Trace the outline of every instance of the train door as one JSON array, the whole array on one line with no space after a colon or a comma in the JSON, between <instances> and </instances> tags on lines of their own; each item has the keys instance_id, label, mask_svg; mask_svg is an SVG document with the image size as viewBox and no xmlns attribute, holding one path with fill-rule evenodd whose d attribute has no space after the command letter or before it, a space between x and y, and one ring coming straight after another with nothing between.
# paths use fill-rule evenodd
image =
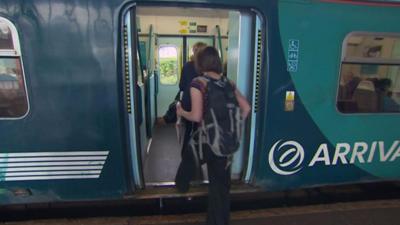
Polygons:
<instances>
[{"instance_id":1,"label":"train door","mask_svg":"<svg viewBox=\"0 0 400 225\"><path fill-rule=\"evenodd\" d=\"M127 142L129 151L128 152L131 159L131 168L129 171L132 179L130 183L133 189L136 187L143 187L144 183L142 173L143 154L145 150L147 140L145 139L144 106L144 98L143 94L144 86L143 81L144 79L141 62L140 64L139 43L135 21L135 8L133 7L125 12L123 19L122 31L123 71L123 97L125 104L127 126Z\"/></svg>"},{"instance_id":2,"label":"train door","mask_svg":"<svg viewBox=\"0 0 400 225\"><path fill-rule=\"evenodd\" d=\"M156 43L157 43L156 52L158 73L159 75L157 80L158 84L157 100L158 116L162 117L166 112L178 93L182 66L184 61L188 61L190 56L192 55L191 51L193 44L200 41L212 46L214 42L214 36L198 37L189 37L181 35L168 36L158 35ZM177 136L174 124L169 124L157 125L154 126L154 134L145 159L143 167L144 178L146 186L156 186L173 185L176 171L180 161L180 155L181 147L177 141Z\"/></svg>"},{"instance_id":3,"label":"train door","mask_svg":"<svg viewBox=\"0 0 400 225\"><path fill-rule=\"evenodd\" d=\"M167 110L169 105L178 93L180 74L183 63L189 59L193 44L200 41L216 47L220 52L227 69L228 76L237 83L238 88L253 105L251 116L247 121L245 133L241 149L234 159L232 170L232 178L247 183L251 182L255 156L253 152L256 147L257 112L257 94L260 72L260 41L260 20L253 12L210 8L195 8L136 6L135 11L126 18L128 42L124 41L129 47L125 54L126 61L125 78L126 89L128 107L133 109L129 111L129 137L133 176L135 185L140 187L174 185L174 179L181 157L181 147L178 142L174 124L166 125L154 124L154 116L150 113L144 114L146 106L143 102L150 102L149 112L157 111L157 116L161 118ZM151 134L146 136L146 124L145 120L153 128ZM146 85L146 80L150 80L151 76L154 76L154 86ZM140 61L144 54L147 59L146 64ZM145 53L139 53L143 48L147 48ZM155 95L156 101L150 101ZM149 43L143 44L147 38ZM149 63L154 65L149 69ZM141 46L139 40L143 40ZM143 71L142 65L146 65ZM136 29L137 25L141 29Z\"/></svg>"},{"instance_id":4,"label":"train door","mask_svg":"<svg viewBox=\"0 0 400 225\"><path fill-rule=\"evenodd\" d=\"M158 73L159 71L158 88L157 101L158 109L157 116L162 117L167 110L170 104L174 99L178 93L180 76L182 66L183 44L183 37L166 37L158 36L157 39Z\"/></svg>"},{"instance_id":5,"label":"train door","mask_svg":"<svg viewBox=\"0 0 400 225\"><path fill-rule=\"evenodd\" d=\"M249 73L254 70L253 58L254 51L250 50L252 49L254 35L247 35L253 33L254 25L256 22L254 17L247 13L235 11L231 11L229 14L228 28L229 32L227 42L220 41L222 52L227 48L226 63L227 61L226 69L227 77L231 80L235 81L237 88L249 99L253 99L255 98L253 90L256 89L255 85L256 83L253 75L253 79L249 79ZM251 171L252 161L246 161L246 159L252 159L254 150L254 148L249 148L253 142L250 137L255 133L255 124L250 124L250 121L254 121L255 117L254 110L252 110L252 115L248 121L247 128L245 131L247 135L243 137L240 148L234 155L231 175L233 180L242 178L247 181L251 178L243 175L245 171Z\"/></svg>"}]
</instances>

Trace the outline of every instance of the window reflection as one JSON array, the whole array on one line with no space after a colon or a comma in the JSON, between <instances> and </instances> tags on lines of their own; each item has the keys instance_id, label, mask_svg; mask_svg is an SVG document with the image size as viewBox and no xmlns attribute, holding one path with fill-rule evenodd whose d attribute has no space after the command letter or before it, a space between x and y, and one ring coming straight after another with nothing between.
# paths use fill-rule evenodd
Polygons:
<instances>
[{"instance_id":1,"label":"window reflection","mask_svg":"<svg viewBox=\"0 0 400 225\"><path fill-rule=\"evenodd\" d=\"M400 36L367 33L361 34L352 34L352 35L346 39L344 54L342 61L340 77L340 82L337 101L337 106L340 111L346 113L368 113L391 112L400 112Z\"/></svg>"},{"instance_id":2,"label":"window reflection","mask_svg":"<svg viewBox=\"0 0 400 225\"><path fill-rule=\"evenodd\" d=\"M28 110L28 102L25 88L25 84L21 61L21 59L18 48L19 44L13 42L13 34L16 38L15 28L11 28L12 24L8 21L0 17L0 49L1 54L0 59L0 118L16 118L24 116ZM1 51L2 50L14 50L12 51Z\"/></svg>"},{"instance_id":3,"label":"window reflection","mask_svg":"<svg viewBox=\"0 0 400 225\"><path fill-rule=\"evenodd\" d=\"M5 22L1 21L0 22L0 49L14 49L14 47L12 38L11 31L7 24Z\"/></svg>"},{"instance_id":4,"label":"window reflection","mask_svg":"<svg viewBox=\"0 0 400 225\"><path fill-rule=\"evenodd\" d=\"M11 58L0 58L0 113L1 117L19 117L24 115L27 110L28 105L27 103L25 91L23 78L20 64L19 59Z\"/></svg>"},{"instance_id":5,"label":"window reflection","mask_svg":"<svg viewBox=\"0 0 400 225\"><path fill-rule=\"evenodd\" d=\"M346 57L351 58L378 59L389 60L396 59L400 59L400 49L398 49L399 41L399 37L387 37L378 35L366 34L356 34L350 36L347 41L345 52L346 52Z\"/></svg>"}]
</instances>

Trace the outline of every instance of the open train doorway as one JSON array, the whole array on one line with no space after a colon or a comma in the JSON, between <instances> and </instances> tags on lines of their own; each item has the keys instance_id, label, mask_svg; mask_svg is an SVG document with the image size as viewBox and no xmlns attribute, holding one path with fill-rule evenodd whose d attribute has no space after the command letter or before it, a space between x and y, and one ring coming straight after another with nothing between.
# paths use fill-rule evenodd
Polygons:
<instances>
[{"instance_id":1,"label":"open train doorway","mask_svg":"<svg viewBox=\"0 0 400 225\"><path fill-rule=\"evenodd\" d=\"M157 122L167 111L178 94L182 67L185 63L189 61L192 54L191 47L199 41L218 49L228 78L236 82L238 88L247 98L253 106L252 114L247 120L245 133L240 150L235 154L232 167L232 179L245 182L250 181L253 162L256 113L254 109L257 85L257 76L259 61L260 38L261 20L252 10L234 10L210 8L175 7L135 6L125 16L125 28L127 32L126 42L128 51L125 65L129 65L128 74L130 91L129 99L132 106L131 119L128 124L134 181L138 187L155 186L169 186L174 185L175 175L181 159L181 147L178 142L174 123L166 124ZM204 179L201 183L207 183L207 174L204 166Z\"/></svg>"}]
</instances>

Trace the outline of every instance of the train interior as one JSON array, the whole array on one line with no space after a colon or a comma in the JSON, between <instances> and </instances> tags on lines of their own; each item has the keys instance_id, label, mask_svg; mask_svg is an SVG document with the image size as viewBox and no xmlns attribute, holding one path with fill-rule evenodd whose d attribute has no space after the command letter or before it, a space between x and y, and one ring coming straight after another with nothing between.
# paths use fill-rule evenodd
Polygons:
<instances>
[{"instance_id":1,"label":"train interior","mask_svg":"<svg viewBox=\"0 0 400 225\"><path fill-rule=\"evenodd\" d=\"M342 62L337 104L339 111L345 113L395 113L400 111L400 80L398 75L400 71L399 67L395 63L400 57L400 36L393 34L384 36L372 33L351 33L345 40L343 48Z\"/></svg>"},{"instance_id":2,"label":"train interior","mask_svg":"<svg viewBox=\"0 0 400 225\"><path fill-rule=\"evenodd\" d=\"M166 113L178 93L182 66L189 60L192 54L192 46L197 42L203 42L218 49L228 77L236 83L240 91L246 96L250 103L254 101L256 85L255 79L256 75L257 41L260 28L260 19L253 12L245 11L209 8L169 7L138 6L125 14L125 40L127 40L127 49L129 64L136 65L136 69L128 69L131 85L137 87L136 91L131 88L135 108L132 112L129 122L133 171L136 185L142 187L158 187L173 186L177 169L181 159L181 147L178 141L179 131L175 128L175 123L167 124L160 123L159 119ZM246 122L245 130L241 147L234 157L231 176L233 180L248 182L250 178L250 169L252 165L254 132L256 114L253 111ZM207 183L206 165L202 166L204 178L193 183ZM135 49L131 45L136 45L137 58L132 53ZM135 42L134 35L139 40ZM132 115L136 112L141 115Z\"/></svg>"}]
</instances>

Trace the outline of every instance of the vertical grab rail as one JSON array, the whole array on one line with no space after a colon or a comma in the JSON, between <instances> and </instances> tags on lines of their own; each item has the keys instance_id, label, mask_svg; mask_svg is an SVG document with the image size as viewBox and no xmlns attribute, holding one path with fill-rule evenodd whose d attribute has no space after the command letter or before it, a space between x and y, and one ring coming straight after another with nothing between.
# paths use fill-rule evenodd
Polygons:
<instances>
[{"instance_id":1,"label":"vertical grab rail","mask_svg":"<svg viewBox=\"0 0 400 225\"><path fill-rule=\"evenodd\" d=\"M145 103L146 123L146 130L147 138L151 138L152 136L152 102L151 98L154 96L151 96L151 76L152 78L151 52L152 42L151 44L152 38L152 29L153 31L152 25L150 25L149 32L147 53L146 64L147 65L146 69L147 73L147 77L145 80Z\"/></svg>"},{"instance_id":2,"label":"vertical grab rail","mask_svg":"<svg viewBox=\"0 0 400 225\"><path fill-rule=\"evenodd\" d=\"M152 62L151 58L152 48L152 43L153 31L153 27L154 26L150 25L149 32L148 46L147 63L148 75L149 75L153 72L152 69Z\"/></svg>"},{"instance_id":3,"label":"vertical grab rail","mask_svg":"<svg viewBox=\"0 0 400 225\"><path fill-rule=\"evenodd\" d=\"M220 54L221 62L224 62L223 56L222 41L221 33L219 25L216 25L216 27L218 35L217 37L218 39L219 50Z\"/></svg>"}]
</instances>

